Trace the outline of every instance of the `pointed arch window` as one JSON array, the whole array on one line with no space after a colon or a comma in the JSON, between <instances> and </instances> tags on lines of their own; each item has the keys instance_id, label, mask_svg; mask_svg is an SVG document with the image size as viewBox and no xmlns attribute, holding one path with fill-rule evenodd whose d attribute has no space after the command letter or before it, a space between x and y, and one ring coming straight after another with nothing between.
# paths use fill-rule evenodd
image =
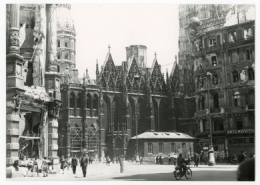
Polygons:
<instances>
[{"instance_id":1,"label":"pointed arch window","mask_svg":"<svg viewBox=\"0 0 260 185\"><path fill-rule=\"evenodd\" d=\"M75 95L72 91L70 94L70 102L69 100L70 104L69 103L70 110L68 111L70 111L69 115L70 113L70 116L75 116Z\"/></svg>"},{"instance_id":2,"label":"pointed arch window","mask_svg":"<svg viewBox=\"0 0 260 185\"><path fill-rule=\"evenodd\" d=\"M254 70L251 68L249 68L248 71L248 79L250 80L254 80Z\"/></svg>"},{"instance_id":3,"label":"pointed arch window","mask_svg":"<svg viewBox=\"0 0 260 185\"><path fill-rule=\"evenodd\" d=\"M77 111L77 116L80 116L81 102L81 94L80 92L77 96L77 108L76 113Z\"/></svg>"},{"instance_id":4,"label":"pointed arch window","mask_svg":"<svg viewBox=\"0 0 260 185\"><path fill-rule=\"evenodd\" d=\"M73 92L71 93L70 94L70 108L74 108L74 104L75 100L74 101L75 96Z\"/></svg>"},{"instance_id":5,"label":"pointed arch window","mask_svg":"<svg viewBox=\"0 0 260 185\"><path fill-rule=\"evenodd\" d=\"M98 96L95 94L93 98L93 117L98 117Z\"/></svg>"},{"instance_id":6,"label":"pointed arch window","mask_svg":"<svg viewBox=\"0 0 260 185\"><path fill-rule=\"evenodd\" d=\"M90 94L87 94L87 100L86 104L87 112L87 116L91 117L90 116L91 102L91 98Z\"/></svg>"},{"instance_id":7,"label":"pointed arch window","mask_svg":"<svg viewBox=\"0 0 260 185\"><path fill-rule=\"evenodd\" d=\"M234 83L239 81L239 74L237 70L233 70L232 74L233 78L233 81Z\"/></svg>"}]
</instances>

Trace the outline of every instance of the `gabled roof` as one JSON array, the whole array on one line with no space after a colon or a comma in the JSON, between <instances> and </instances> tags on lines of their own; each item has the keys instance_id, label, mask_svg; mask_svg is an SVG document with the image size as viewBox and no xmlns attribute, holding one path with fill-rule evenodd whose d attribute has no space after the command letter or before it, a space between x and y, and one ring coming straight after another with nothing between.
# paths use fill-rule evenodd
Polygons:
<instances>
[{"instance_id":1,"label":"gabled roof","mask_svg":"<svg viewBox=\"0 0 260 185\"><path fill-rule=\"evenodd\" d=\"M170 77L174 75L175 70L178 66L177 62L175 61L173 65L172 71L171 72Z\"/></svg>"},{"instance_id":2,"label":"gabled roof","mask_svg":"<svg viewBox=\"0 0 260 185\"><path fill-rule=\"evenodd\" d=\"M189 139L191 140L196 139L184 133L178 132L145 132L141 134L140 134L137 136L132 137L131 139L137 139L135 138L140 139Z\"/></svg>"},{"instance_id":3,"label":"gabled roof","mask_svg":"<svg viewBox=\"0 0 260 185\"><path fill-rule=\"evenodd\" d=\"M113 62L112 56L109 50L108 52L105 59L103 66L104 68L106 65L107 61L112 60Z\"/></svg>"},{"instance_id":4,"label":"gabled roof","mask_svg":"<svg viewBox=\"0 0 260 185\"><path fill-rule=\"evenodd\" d=\"M152 73L156 63L156 61L158 65L157 58L155 57L152 64L151 71Z\"/></svg>"}]
</instances>

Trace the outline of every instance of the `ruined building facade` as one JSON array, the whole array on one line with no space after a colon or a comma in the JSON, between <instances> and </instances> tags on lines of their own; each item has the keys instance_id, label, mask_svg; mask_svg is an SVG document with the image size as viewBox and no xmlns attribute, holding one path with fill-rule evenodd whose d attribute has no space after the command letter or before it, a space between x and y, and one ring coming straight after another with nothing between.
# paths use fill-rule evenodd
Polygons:
<instances>
[{"instance_id":1,"label":"ruined building facade","mask_svg":"<svg viewBox=\"0 0 260 185\"><path fill-rule=\"evenodd\" d=\"M184 66L181 62L182 57L186 57L185 65L191 65L195 85L194 92L196 104L195 120L198 126L196 137L201 141L198 150L209 147L210 141L209 133L212 133L212 140L214 149L218 156L225 156L237 154L242 150L247 152L248 155L254 154L254 130L255 126L254 113L255 96L254 92L255 54L255 35L254 31L255 23L255 10L253 5L179 5L180 34L179 49L180 47L179 65Z\"/></svg>"}]
</instances>

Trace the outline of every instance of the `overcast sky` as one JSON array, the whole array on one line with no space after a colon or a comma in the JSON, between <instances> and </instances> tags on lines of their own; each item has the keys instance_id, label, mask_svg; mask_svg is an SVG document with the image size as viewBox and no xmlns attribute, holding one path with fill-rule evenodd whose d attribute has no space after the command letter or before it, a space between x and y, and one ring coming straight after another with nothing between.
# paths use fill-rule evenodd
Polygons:
<instances>
[{"instance_id":1,"label":"overcast sky","mask_svg":"<svg viewBox=\"0 0 260 185\"><path fill-rule=\"evenodd\" d=\"M164 74L167 67L170 74L172 65L166 65L174 62L174 56L177 55L178 49L178 29L179 25L178 20L178 5L170 4L101 4L72 4L72 15L74 19L76 31L76 62L80 77L82 77L87 67L91 78L95 78L96 59L99 62L99 70L104 62L108 49L109 43L111 47L111 52L115 65L121 65L122 61L126 61L126 52L125 47L132 45L143 45L147 46L147 66L151 67L155 51L157 54L157 58L160 65L161 63L163 72Z\"/></svg>"}]
</instances>

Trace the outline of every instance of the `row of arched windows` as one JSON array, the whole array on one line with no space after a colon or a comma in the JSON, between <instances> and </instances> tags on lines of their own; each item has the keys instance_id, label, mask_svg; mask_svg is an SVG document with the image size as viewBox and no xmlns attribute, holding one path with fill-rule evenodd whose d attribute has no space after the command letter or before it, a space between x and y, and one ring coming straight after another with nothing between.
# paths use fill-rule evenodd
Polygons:
<instances>
[{"instance_id":1,"label":"row of arched windows","mask_svg":"<svg viewBox=\"0 0 260 185\"><path fill-rule=\"evenodd\" d=\"M61 41L59 38L57 41L57 46L58 48L61 47L65 46L63 47L69 48L69 46L71 46L72 50L74 47L74 40L71 40L70 44L69 45L69 41L67 40L64 41L64 45L63 46L61 45Z\"/></svg>"},{"instance_id":2,"label":"row of arched windows","mask_svg":"<svg viewBox=\"0 0 260 185\"><path fill-rule=\"evenodd\" d=\"M76 96L72 91L70 94L69 108L70 106L70 116L82 116L81 113L81 108L86 108L87 112L87 117L98 117L98 96L95 94L92 96L88 93L86 97L86 102L85 107L82 103L82 100L83 98L81 93L78 93Z\"/></svg>"},{"instance_id":3,"label":"row of arched windows","mask_svg":"<svg viewBox=\"0 0 260 185\"><path fill-rule=\"evenodd\" d=\"M73 51L69 56L69 52L67 51L63 54L60 52L57 53L57 59L64 59L71 60L75 60Z\"/></svg>"},{"instance_id":4,"label":"row of arched windows","mask_svg":"<svg viewBox=\"0 0 260 185\"><path fill-rule=\"evenodd\" d=\"M242 71L240 75L239 72L237 70L233 70L232 73L233 81L234 83L239 81L240 79L243 80L243 77L244 79L246 74ZM252 68L248 68L247 72L248 80L254 80L254 70Z\"/></svg>"}]
</instances>

